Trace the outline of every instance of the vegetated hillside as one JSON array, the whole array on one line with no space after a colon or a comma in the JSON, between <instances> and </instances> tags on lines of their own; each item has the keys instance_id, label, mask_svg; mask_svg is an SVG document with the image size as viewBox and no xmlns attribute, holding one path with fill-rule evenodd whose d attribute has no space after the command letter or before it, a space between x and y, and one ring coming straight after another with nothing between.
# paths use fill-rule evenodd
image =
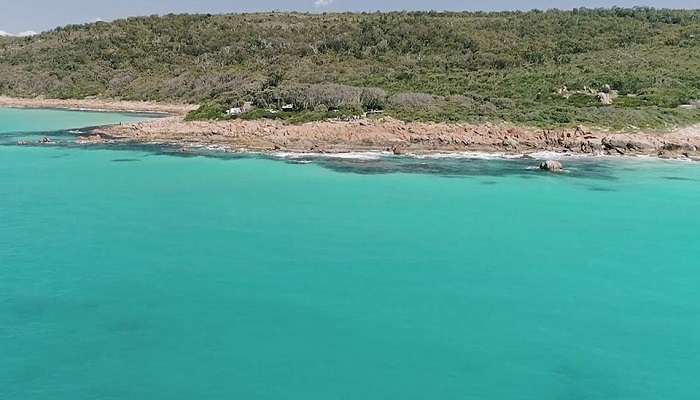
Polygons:
<instances>
[{"instance_id":1,"label":"vegetated hillside","mask_svg":"<svg viewBox=\"0 0 700 400\"><path fill-rule=\"evenodd\" d=\"M112 22L62 27L31 38L0 38L0 93L5 95L74 98L93 96L127 99L206 103L198 117L218 117L224 107L250 100L262 109L289 103L294 105L300 119L331 115L330 108L344 114L383 108L386 113L403 119L486 121L506 121L536 125L589 124L616 127L655 127L700 121L695 99L700 99L700 11L624 9L497 13L431 13L407 12L364 14L304 14L270 13L231 15L174 15L131 18ZM250 115L264 116L260 109Z\"/></svg>"}]
</instances>

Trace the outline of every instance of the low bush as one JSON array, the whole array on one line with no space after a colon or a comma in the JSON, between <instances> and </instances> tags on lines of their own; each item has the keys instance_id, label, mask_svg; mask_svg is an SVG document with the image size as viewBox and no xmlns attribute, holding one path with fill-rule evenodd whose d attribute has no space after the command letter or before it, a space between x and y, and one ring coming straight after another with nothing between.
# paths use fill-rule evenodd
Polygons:
<instances>
[{"instance_id":1,"label":"low bush","mask_svg":"<svg viewBox=\"0 0 700 400\"><path fill-rule=\"evenodd\" d=\"M225 116L225 107L219 104L215 103L204 103L194 110L188 113L185 118L186 121L203 120L214 120L223 119Z\"/></svg>"}]
</instances>

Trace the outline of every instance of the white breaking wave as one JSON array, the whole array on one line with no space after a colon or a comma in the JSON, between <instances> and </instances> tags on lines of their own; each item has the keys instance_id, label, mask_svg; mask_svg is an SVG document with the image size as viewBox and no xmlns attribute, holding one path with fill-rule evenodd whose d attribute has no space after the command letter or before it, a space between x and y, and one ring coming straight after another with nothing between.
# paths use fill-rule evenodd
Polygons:
<instances>
[{"instance_id":1,"label":"white breaking wave","mask_svg":"<svg viewBox=\"0 0 700 400\"><path fill-rule=\"evenodd\" d=\"M202 148L212 151L231 152L245 154L254 154L279 159L286 159L301 163L312 163L312 159L363 160L368 161L397 158L403 158L425 160L459 160L529 160L542 161L546 160L589 159L594 158L598 159L637 160L657 160L685 162L696 162L690 159L683 157L664 159L651 155L621 155L561 153L550 151L518 154L506 153L474 152L456 152L421 154L409 153L398 156L392 152L384 151L375 151L332 153L298 152L273 152L253 151L245 149L233 149L226 145L211 144L207 145L200 145L192 144L187 146L193 149ZM532 169L538 169L540 166L533 166Z\"/></svg>"},{"instance_id":2,"label":"white breaking wave","mask_svg":"<svg viewBox=\"0 0 700 400\"><path fill-rule=\"evenodd\" d=\"M309 153L281 152L270 153L271 157L286 159L318 158L339 159L369 160L377 160L392 155L392 153L386 152L359 152L337 153Z\"/></svg>"},{"instance_id":3,"label":"white breaking wave","mask_svg":"<svg viewBox=\"0 0 700 400\"><path fill-rule=\"evenodd\" d=\"M581 154L563 153L551 151L542 151L538 152L530 153L527 156L533 159L538 160L561 160L567 158L574 158L589 157L596 156L593 154Z\"/></svg>"},{"instance_id":4,"label":"white breaking wave","mask_svg":"<svg viewBox=\"0 0 700 400\"><path fill-rule=\"evenodd\" d=\"M541 151L527 154L527 156L533 159L540 160L558 160L576 158L607 157L603 154L588 154L580 153L582 154L574 153L564 153L549 151Z\"/></svg>"},{"instance_id":5,"label":"white breaking wave","mask_svg":"<svg viewBox=\"0 0 700 400\"><path fill-rule=\"evenodd\" d=\"M384 158L401 157L426 160L455 159L488 160L511 160L524 159L528 158L538 160L557 160L565 158L578 158L591 157L596 155L547 152L541 152L526 154L517 154L497 152L459 152L431 153L425 154L409 153L399 156L387 151L370 151L366 152L328 153L298 152L282 152L268 153L271 157L286 159L320 158L333 159L377 160Z\"/></svg>"},{"instance_id":6,"label":"white breaking wave","mask_svg":"<svg viewBox=\"0 0 700 400\"><path fill-rule=\"evenodd\" d=\"M455 152L451 153L443 153L421 154L406 154L410 157L420 159L469 159L486 160L509 159L519 159L525 156L521 154L493 153L481 152Z\"/></svg>"},{"instance_id":7,"label":"white breaking wave","mask_svg":"<svg viewBox=\"0 0 700 400\"><path fill-rule=\"evenodd\" d=\"M681 156L670 158L662 158L657 156L651 155L633 155L631 156L626 156L626 158L636 159L640 160L649 161L661 161L672 162L693 163L697 162L692 159L685 157Z\"/></svg>"}]
</instances>

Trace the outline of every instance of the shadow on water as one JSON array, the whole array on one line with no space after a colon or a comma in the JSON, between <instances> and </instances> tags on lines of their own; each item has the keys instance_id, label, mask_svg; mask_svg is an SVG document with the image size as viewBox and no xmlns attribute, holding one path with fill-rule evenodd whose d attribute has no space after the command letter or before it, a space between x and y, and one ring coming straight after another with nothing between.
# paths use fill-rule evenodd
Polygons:
<instances>
[{"instance_id":1,"label":"shadow on water","mask_svg":"<svg viewBox=\"0 0 700 400\"><path fill-rule=\"evenodd\" d=\"M251 153L230 153L213 151L204 149L183 151L177 145L112 143L86 146L75 143L77 137L90 131L90 127L77 130L65 130L50 132L6 134L0 135L0 145L12 146L22 142L28 146L48 146L56 148L76 148L90 150L136 151L152 155L163 155L190 158L195 157L204 157L231 160L259 158L294 164L313 164L340 173L348 173L364 175L399 174L418 174L439 176L443 178L494 177L514 176L524 179L532 179L547 176L558 179L581 178L604 180L615 180L614 171L620 171L620 166L614 166L610 161L590 158L574 158L565 161L567 172L559 174L550 174L539 171L538 166L540 161L529 157L509 159L453 158L420 158L391 156L385 155L367 158L335 158L322 155L302 155L292 158L287 158ZM125 157L110 160L117 163L138 162L138 158ZM44 137L50 138L53 143L46 145L37 143ZM489 186L497 183L492 179L482 183Z\"/></svg>"},{"instance_id":2,"label":"shadow on water","mask_svg":"<svg viewBox=\"0 0 700 400\"><path fill-rule=\"evenodd\" d=\"M598 192L617 192L617 190L609 187L592 186L587 188L589 191Z\"/></svg>"},{"instance_id":3,"label":"shadow on water","mask_svg":"<svg viewBox=\"0 0 700 400\"><path fill-rule=\"evenodd\" d=\"M548 176L558 178L582 178L608 180L615 180L612 165L598 160L579 159L567 161L567 172L559 174L548 174L538 169L539 161L528 157L517 159L491 159L459 158L419 159L407 157L393 157L389 156L370 160L319 158L312 161L316 164L340 173L350 173L370 175L403 173L435 175L445 178L489 177L519 176L525 179L531 179L543 176ZM497 182L488 179L484 184L496 184Z\"/></svg>"},{"instance_id":4,"label":"shadow on water","mask_svg":"<svg viewBox=\"0 0 700 400\"><path fill-rule=\"evenodd\" d=\"M139 162L143 160L132 158L121 158L119 159L113 159L110 161L120 163L135 162Z\"/></svg>"},{"instance_id":5,"label":"shadow on water","mask_svg":"<svg viewBox=\"0 0 700 400\"><path fill-rule=\"evenodd\" d=\"M696 181L695 179L683 177L669 176L665 176L661 178L665 180L678 181L686 181L691 182Z\"/></svg>"}]
</instances>

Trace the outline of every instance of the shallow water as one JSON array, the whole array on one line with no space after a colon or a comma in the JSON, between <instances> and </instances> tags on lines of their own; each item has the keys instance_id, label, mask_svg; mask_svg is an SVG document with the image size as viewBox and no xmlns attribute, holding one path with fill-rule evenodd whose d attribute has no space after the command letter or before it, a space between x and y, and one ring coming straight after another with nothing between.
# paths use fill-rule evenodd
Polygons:
<instances>
[{"instance_id":1,"label":"shallow water","mask_svg":"<svg viewBox=\"0 0 700 400\"><path fill-rule=\"evenodd\" d=\"M136 122L148 118L149 114L95 112L85 111L73 111L53 109L20 109L0 108L0 135L7 137L9 133L34 133L51 132L76 128L123 123Z\"/></svg>"},{"instance_id":2,"label":"shallow water","mask_svg":"<svg viewBox=\"0 0 700 400\"><path fill-rule=\"evenodd\" d=\"M152 149L108 150L0 145L0 399L335 399L696 399L700 386L696 378L700 357L699 225L700 171L698 164L641 160L567 159L569 174L543 174L531 169L535 160L302 159L281 161L249 156L177 157ZM95 125L92 120L64 127Z\"/></svg>"}]
</instances>

